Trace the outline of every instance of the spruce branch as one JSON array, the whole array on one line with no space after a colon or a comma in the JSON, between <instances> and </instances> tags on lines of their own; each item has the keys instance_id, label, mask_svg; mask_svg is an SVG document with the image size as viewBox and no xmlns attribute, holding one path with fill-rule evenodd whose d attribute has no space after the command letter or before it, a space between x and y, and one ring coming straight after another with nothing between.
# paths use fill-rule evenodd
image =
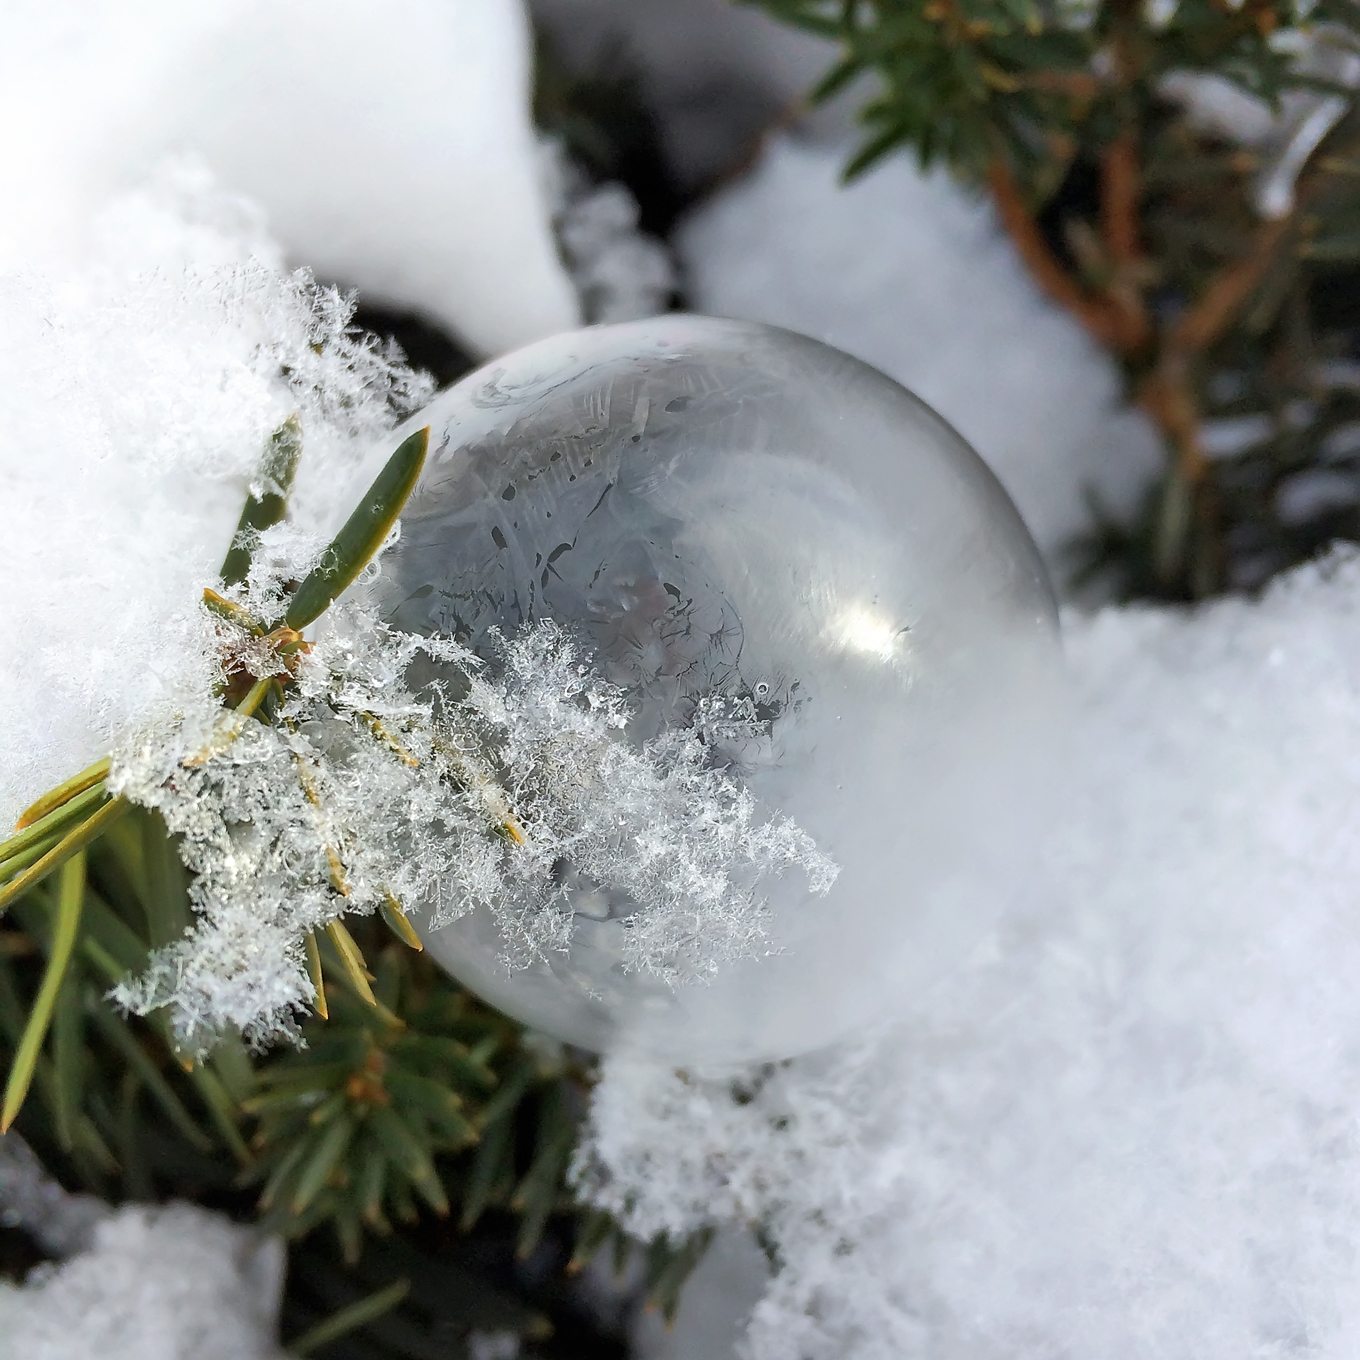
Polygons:
<instances>
[{"instance_id":1,"label":"spruce branch","mask_svg":"<svg viewBox=\"0 0 1360 1360\"><path fill-rule=\"evenodd\" d=\"M40 798L0 851L0 891L13 916L0 922L0 1045L13 1054L0 1112L93 1190L151 1196L159 1186L226 1199L250 1187L262 1222L297 1241L327 1229L349 1263L427 1215L455 1217L467 1232L512 1217L515 1249L523 1258L567 1234L573 1270L611 1242L619 1256L631 1249L613 1221L579 1217L564 1185L589 1074L559 1049L523 1043L520 1028L475 1001L423 959L419 935L392 889L382 891L371 921L341 922L351 891L350 840L328 843L329 886L337 913L299 938L317 1016L304 1024L304 1049L254 1056L229 1039L197 1053L161 1008L136 1016L110 1004L110 993L191 928L193 879L161 814L110 791L115 765L105 758ZM269 496L251 495L224 565L224 580L203 593L223 649L218 714L209 739L181 753L174 778L211 771L264 730L292 739L289 699L312 660L305 628L351 584L385 539L421 468L429 432L405 441L312 572L273 614L243 590L261 534L276 521L297 454L295 421L275 434L262 480ZM395 767L413 773L439 762L455 792L480 809L487 828L516 852L531 839L512 811L494 760L452 742L413 748L410 729L379 703L348 714L349 730ZM429 1291L409 1299L391 1279L312 1318L302 1335L309 1346L352 1329L400 1332L402 1310L429 1308ZM702 1243L650 1243L645 1274L659 1305L670 1312ZM298 751L296 779L321 826L328 811L326 785ZM533 1336L543 1319L510 1308L503 1317Z\"/></svg>"},{"instance_id":2,"label":"spruce branch","mask_svg":"<svg viewBox=\"0 0 1360 1360\"><path fill-rule=\"evenodd\" d=\"M1356 314L1332 302L1339 288L1353 289L1360 258L1360 196L1354 191L1355 94L1317 53L1358 51L1360 9L1349 0L1319 0L1304 18L1291 0L1252 0L1239 6L1193 0L1159 8L1129 0L1070 7L1027 0L751 0L785 21L836 41L841 51L813 98L823 98L864 74L876 75L880 88L860 111L866 138L846 169L851 176L898 148L911 147L923 163L941 160L987 189L1016 252L1043 292L1074 317L1124 371L1130 397L1149 415L1166 448L1166 472L1136 524L1101 523L1084 547L1087 569L1119 572L1129 592L1189 599L1261 579L1307 557L1332 536L1360 537L1360 468L1339 411L1335 364L1354 349ZM1286 94L1317 101L1283 147L1239 148L1199 120L1169 82L1202 76L1222 78L1277 109ZM1234 393L1235 415L1256 415L1271 431L1225 459L1210 452L1224 391ZM1286 520L1275 498L1314 469L1348 482L1352 499L1339 506L1335 495Z\"/></svg>"},{"instance_id":3,"label":"spruce branch","mask_svg":"<svg viewBox=\"0 0 1360 1360\"><path fill-rule=\"evenodd\" d=\"M11 1125L27 1094L79 934L85 887L85 852L131 810L130 801L109 791L110 759L103 758L39 798L21 816L17 832L0 844L0 905L0 915L60 870L63 882L56 901L58 929L47 972L22 1032L0 1110L0 1134ZM226 623L263 644L279 665L256 677L244 666L239 673L251 680L244 692L224 695L226 711L209 743L184 761L187 767L207 765L236 740L250 721L270 721L265 702L278 693L309 646L299 630L317 619L354 580L383 545L413 488L428 450L428 426L407 438L392 455L362 501L323 554L320 563L293 593L283 622L271 631L212 586L205 590L205 605ZM248 498L221 570L224 585L245 579L258 534L281 519L300 450L300 425L293 415L272 435L260 474L262 489ZM344 926L334 920L327 926L351 983L374 1005L361 956ZM187 913L152 930L152 944L167 944L187 923ZM163 882L151 885L147 910L158 912L176 899ZM164 861L163 841L148 848L143 867L150 874ZM413 933L397 905L393 929ZM61 1121L69 1126L69 1102L62 1101ZM343 870L336 862L337 891L344 887Z\"/></svg>"}]
</instances>

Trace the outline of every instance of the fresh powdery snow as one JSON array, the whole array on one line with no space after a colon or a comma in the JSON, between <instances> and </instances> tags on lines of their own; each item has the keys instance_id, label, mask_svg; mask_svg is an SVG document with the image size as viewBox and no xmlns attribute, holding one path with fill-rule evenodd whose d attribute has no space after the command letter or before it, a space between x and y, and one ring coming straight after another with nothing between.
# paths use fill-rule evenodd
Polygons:
<instances>
[{"instance_id":1,"label":"fresh powdery snow","mask_svg":"<svg viewBox=\"0 0 1360 1360\"><path fill-rule=\"evenodd\" d=\"M69 1194L47 1173L16 1131L0 1139L0 1225L22 1227L59 1261L36 1268L19 1289L0 1279L0 1356L34 1360L186 1360L286 1360L275 1340L285 1267L285 1244L190 1204L110 1207L92 1196Z\"/></svg>"},{"instance_id":2,"label":"fresh powdery snow","mask_svg":"<svg viewBox=\"0 0 1360 1360\"><path fill-rule=\"evenodd\" d=\"M563 259L580 299L583 319L590 324L616 322L650 317L666 311L677 284L673 263L665 245L639 230L639 205L627 188L615 182L596 185L558 138L544 138L541 148L544 173L554 209L553 221Z\"/></svg>"},{"instance_id":3,"label":"fresh powdery snow","mask_svg":"<svg viewBox=\"0 0 1360 1360\"><path fill-rule=\"evenodd\" d=\"M348 326L353 304L302 274L281 272L267 261L277 254L239 203L215 200L201 172L180 168L115 204L92 232L103 243L85 267L57 276L0 271L0 503L8 509L0 559L0 633L9 640L0 654L0 824L8 825L35 795L103 754L140 719L186 692L205 693L214 659L198 601L204 585L214 580L269 434L292 412L300 413L306 447L295 498L300 522L317 534L341 523L371 474L361 457L382 454L381 433L429 392L428 383ZM140 257L147 234L164 246L154 266Z\"/></svg>"},{"instance_id":4,"label":"fresh powdery snow","mask_svg":"<svg viewBox=\"0 0 1360 1360\"><path fill-rule=\"evenodd\" d=\"M493 353L579 323L580 306L556 247L531 113L531 42L522 0L287 0L229 0L207 6L152 0L110 7L93 0L5 0L0 48L0 114L6 127L23 131L0 140L0 179L6 186L0 262L47 254L82 255L89 218L105 199L134 185L168 155L198 155L222 182L258 201L292 262L364 291L364 297L429 314L477 353Z\"/></svg>"},{"instance_id":5,"label":"fresh powdery snow","mask_svg":"<svg viewBox=\"0 0 1360 1360\"><path fill-rule=\"evenodd\" d=\"M162 1207L128 1206L113 1212L95 1227L90 1249L58 1265L37 1268L21 1290L0 1283L0 1353L24 1360L227 1360L288 1360L276 1339L277 1316L283 1285L285 1248L279 1239L265 1237L194 1205L174 1204Z\"/></svg>"},{"instance_id":6,"label":"fresh powdery snow","mask_svg":"<svg viewBox=\"0 0 1360 1360\"><path fill-rule=\"evenodd\" d=\"M854 1046L733 1080L614 1062L598 1092L580 1174L589 1194L644 1232L759 1220L780 1270L771 1279L729 1240L730 1265L658 1354L716 1360L713 1311L725 1302L741 1356L801 1360L1349 1360L1360 1352L1360 934L1354 924L1360 868L1360 561L1348 551L1279 581L1259 604L1229 599L1194 612L1114 608L1066 624L1072 679L1070 747L1082 761L1066 768L1043 870L1017 888L1010 923L967 969L943 979L883 1033ZM734 1302L731 1273L745 1263L749 1295Z\"/></svg>"},{"instance_id":7,"label":"fresh powdery snow","mask_svg":"<svg viewBox=\"0 0 1360 1360\"><path fill-rule=\"evenodd\" d=\"M756 6L717 0L528 0L528 6L555 59L580 78L622 74L634 79L637 96L655 122L667 168L687 191L703 190L743 166L770 125L790 114L837 56L835 42L780 22ZM837 100L832 108L801 115L799 124L840 131L851 123L847 100Z\"/></svg>"}]
</instances>

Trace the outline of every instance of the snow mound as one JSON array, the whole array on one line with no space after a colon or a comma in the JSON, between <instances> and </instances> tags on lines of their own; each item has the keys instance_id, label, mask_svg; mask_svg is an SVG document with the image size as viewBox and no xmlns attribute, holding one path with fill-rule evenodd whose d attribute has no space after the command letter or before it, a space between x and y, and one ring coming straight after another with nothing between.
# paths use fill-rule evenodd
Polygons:
<instances>
[{"instance_id":1,"label":"snow mound","mask_svg":"<svg viewBox=\"0 0 1360 1360\"><path fill-rule=\"evenodd\" d=\"M753 171L693 213L678 233L677 248L692 310L780 324L844 349L898 379L952 422L997 473L1062 580L1061 548L1089 525L1088 490L1114 510L1129 510L1161 462L1157 439L1141 417L1124 407L1115 370L1075 323L1040 297L985 204L940 172L924 174L905 156L892 158L847 187L839 183L848 147L803 145L783 136L772 140Z\"/></svg>"},{"instance_id":2,"label":"snow mound","mask_svg":"<svg viewBox=\"0 0 1360 1360\"><path fill-rule=\"evenodd\" d=\"M293 508L301 527L329 535L367 483L373 453L385 456L381 436L430 389L392 354L351 329L352 302L301 273L281 273L251 211L237 200L214 198L201 169L181 166L114 204L93 226L101 247L82 268L55 274L0 272L0 373L0 503L10 509L0 556L0 631L11 641L0 656L0 825L8 826L33 798L108 751L117 734L180 694L203 693L210 666L198 604L204 585L214 580L269 435L291 412L300 413L306 445Z\"/></svg>"},{"instance_id":3,"label":"snow mound","mask_svg":"<svg viewBox=\"0 0 1360 1360\"><path fill-rule=\"evenodd\" d=\"M365 300L429 314L478 353L494 353L579 323L579 306L555 245L530 108L531 60L528 24L520 0L392 0L378 8L364 0L236 0L201 6L146 0L114 10L89 0L54 6L39 0L13 0L5 9L5 41L0 51L0 117L23 134L0 141L0 174L8 189L0 237L0 262L57 254L80 261L88 249L88 224L108 199L136 185L168 155L197 155L221 182L259 202L290 261L364 292Z\"/></svg>"},{"instance_id":4,"label":"snow mound","mask_svg":"<svg viewBox=\"0 0 1360 1360\"><path fill-rule=\"evenodd\" d=\"M595 1099L591 1140L579 1170L590 1197L625 1215L643 1233L760 1220L780 1265L750 1317L741 1355L819 1360L1144 1360L1349 1360L1360 1348L1360 1109L1360 944L1353 890L1360 868L1360 562L1346 553L1282 579L1259 603L1230 599L1194 612L1114 608L1070 623L1075 769L1042 875L1025 886L1010 927L967 970L919 1001L883 1036L731 1082L614 1061Z\"/></svg>"},{"instance_id":5,"label":"snow mound","mask_svg":"<svg viewBox=\"0 0 1360 1360\"><path fill-rule=\"evenodd\" d=\"M192 1205L174 1204L162 1208L130 1207L115 1211L96 1228L90 1249L55 1267L39 1267L18 1290L0 1282L0 1332L7 1355L37 1360L175 1360L286 1360L274 1337L285 1263L283 1246Z\"/></svg>"}]
</instances>

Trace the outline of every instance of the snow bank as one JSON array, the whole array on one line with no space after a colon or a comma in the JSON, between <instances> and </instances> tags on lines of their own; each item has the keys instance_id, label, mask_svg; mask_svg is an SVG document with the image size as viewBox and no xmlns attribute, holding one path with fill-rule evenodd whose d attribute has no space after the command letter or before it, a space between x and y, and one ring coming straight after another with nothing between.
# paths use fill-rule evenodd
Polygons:
<instances>
[{"instance_id":1,"label":"snow bank","mask_svg":"<svg viewBox=\"0 0 1360 1360\"><path fill-rule=\"evenodd\" d=\"M645 1232L763 1218L783 1265L756 1307L741 1354L845 1360L1147 1360L1349 1360L1360 1348L1360 1125L1360 989L1354 890L1360 863L1360 559L1346 554L1282 579L1259 604L1230 599L1196 613L1113 609L1071 624L1067 638L1075 681L1074 749L1085 753L1041 876L1023 888L1011 926L964 976L924 998L885 1035L748 1079L735 1101L727 1083L614 1064L596 1099L587 1185Z\"/></svg>"},{"instance_id":2,"label":"snow bank","mask_svg":"<svg viewBox=\"0 0 1360 1360\"><path fill-rule=\"evenodd\" d=\"M268 262L278 256L245 204L215 197L201 171L181 167L158 179L152 189L122 198L92 224L93 253L82 267L57 276L0 271L0 504L8 509L0 562L0 723L0 826L47 788L107 752L117 736L176 694L206 692L207 659L198 605L203 586L216 576L267 437L293 411L301 413L306 447L293 506L304 530L333 532L367 481L364 455L386 455L378 437L429 389L398 362L349 330L350 303L301 274L284 274Z\"/></svg>"},{"instance_id":3,"label":"snow bank","mask_svg":"<svg viewBox=\"0 0 1360 1360\"><path fill-rule=\"evenodd\" d=\"M1089 523L1088 489L1117 511L1129 509L1160 462L1157 440L1142 419L1122 406L1117 373L1077 326L1040 297L984 204L941 173L923 175L906 156L892 158L847 188L839 184L847 146L807 146L782 137L773 141L753 172L694 213L678 233L677 248L692 310L777 323L835 345L879 367L922 397L955 425L1000 476L1050 560Z\"/></svg>"},{"instance_id":4,"label":"snow bank","mask_svg":"<svg viewBox=\"0 0 1360 1360\"><path fill-rule=\"evenodd\" d=\"M35 1269L22 1289L0 1283L0 1333L5 1355L35 1360L181 1360L286 1360L275 1338L284 1267L284 1246L193 1206L176 1204L162 1208L130 1207L114 1212L96 1227L91 1248L60 1265Z\"/></svg>"},{"instance_id":5,"label":"snow bank","mask_svg":"<svg viewBox=\"0 0 1360 1360\"><path fill-rule=\"evenodd\" d=\"M520 0L391 0L378 8L363 0L239 0L200 6L153 0L112 8L88 0L56 7L41 0L11 0L0 59L0 120L23 133L0 140L0 177L7 186L5 218L0 224L0 263L59 252L81 258L90 219L109 197L136 184L170 153L200 155L221 182L259 202L290 259L379 301L429 314L478 352L496 352L578 323L579 306L556 250L530 109L530 39Z\"/></svg>"}]
</instances>

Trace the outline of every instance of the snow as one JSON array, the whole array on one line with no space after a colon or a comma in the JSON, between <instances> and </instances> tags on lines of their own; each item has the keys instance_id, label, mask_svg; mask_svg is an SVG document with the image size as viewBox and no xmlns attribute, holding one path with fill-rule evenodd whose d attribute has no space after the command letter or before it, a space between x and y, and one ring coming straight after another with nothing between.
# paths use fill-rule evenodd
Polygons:
<instances>
[{"instance_id":1,"label":"snow","mask_svg":"<svg viewBox=\"0 0 1360 1360\"><path fill-rule=\"evenodd\" d=\"M578 323L579 304L556 251L530 107L530 39L520 0L392 0L377 9L365 0L236 0L203 7L156 0L111 9L92 0L53 6L43 0L9 0L0 59L0 120L24 133L0 141L0 175L7 187L0 262L56 255L79 260L88 248L87 223L109 198L139 184L168 155L197 154L221 182L259 203L290 260L379 301L431 315L477 352L493 353Z\"/></svg>"},{"instance_id":2,"label":"snow","mask_svg":"<svg viewBox=\"0 0 1360 1360\"><path fill-rule=\"evenodd\" d=\"M1042 872L1018 894L1011 921L967 971L921 999L886 1032L861 1044L751 1076L735 1101L731 1083L615 1061L596 1097L585 1182L595 1200L620 1210L642 1233L760 1220L783 1265L753 1309L740 1355L845 1360L1032 1360L1087 1356L1169 1360L1347 1360L1360 1345L1360 1138L1354 1092L1360 1088L1360 952L1351 887L1360 871L1360 679L1360 559L1341 554L1278 582L1260 603L1229 599L1196 612L1116 608L1069 621L1068 648L1076 688L1068 786Z\"/></svg>"},{"instance_id":3,"label":"snow","mask_svg":"<svg viewBox=\"0 0 1360 1360\"><path fill-rule=\"evenodd\" d=\"M640 319L664 312L677 284L673 263L664 244L639 230L639 206L627 188L617 183L593 184L582 168L573 162L565 147L551 139L545 139L543 150L550 197L555 204L554 221L565 264L581 300L584 320L592 324Z\"/></svg>"},{"instance_id":4,"label":"snow","mask_svg":"<svg viewBox=\"0 0 1360 1360\"><path fill-rule=\"evenodd\" d=\"M977 449L1007 487L1062 583L1065 546L1090 523L1088 491L1114 511L1129 511L1160 463L1160 450L1146 422L1123 406L1117 373L1076 324L1041 298L1000 234L988 207L941 172L922 174L908 156L893 157L850 186L841 187L840 174L850 152L846 145L813 145L778 136L749 174L697 209L681 227L676 245L691 307L696 311L773 322L824 340L882 369L930 403Z\"/></svg>"},{"instance_id":5,"label":"snow","mask_svg":"<svg viewBox=\"0 0 1360 1360\"><path fill-rule=\"evenodd\" d=\"M11 1131L0 1139L0 1226L24 1228L42 1249L54 1255L67 1255L87 1247L96 1226L109 1212L108 1206L94 1196L69 1194L44 1169L33 1152L18 1133Z\"/></svg>"},{"instance_id":6,"label":"snow","mask_svg":"<svg viewBox=\"0 0 1360 1360\"><path fill-rule=\"evenodd\" d=\"M294 501L300 525L318 533L338 525L367 481L362 457L429 386L367 340L348 332L351 304L302 275L282 273L267 262L276 253L238 200L215 200L202 170L180 166L159 174L150 187L120 199L91 225L97 248L83 267L58 274L0 271L0 372L0 504L10 508L0 559L0 632L13 641L0 660L0 824L8 825L38 794L108 751L116 736L184 693L202 693L211 669L197 600L215 576L269 434L292 412L300 412L306 451ZM155 265L144 257L155 240Z\"/></svg>"},{"instance_id":7,"label":"snow","mask_svg":"<svg viewBox=\"0 0 1360 1360\"><path fill-rule=\"evenodd\" d=\"M284 1250L281 1241L262 1237L192 1205L174 1204L160 1208L128 1207L113 1212L96 1227L90 1249L57 1265L36 1268L19 1289L0 1282L0 1335L7 1355L35 1360L179 1360L286 1360L276 1340L277 1315L283 1282Z\"/></svg>"}]
</instances>

